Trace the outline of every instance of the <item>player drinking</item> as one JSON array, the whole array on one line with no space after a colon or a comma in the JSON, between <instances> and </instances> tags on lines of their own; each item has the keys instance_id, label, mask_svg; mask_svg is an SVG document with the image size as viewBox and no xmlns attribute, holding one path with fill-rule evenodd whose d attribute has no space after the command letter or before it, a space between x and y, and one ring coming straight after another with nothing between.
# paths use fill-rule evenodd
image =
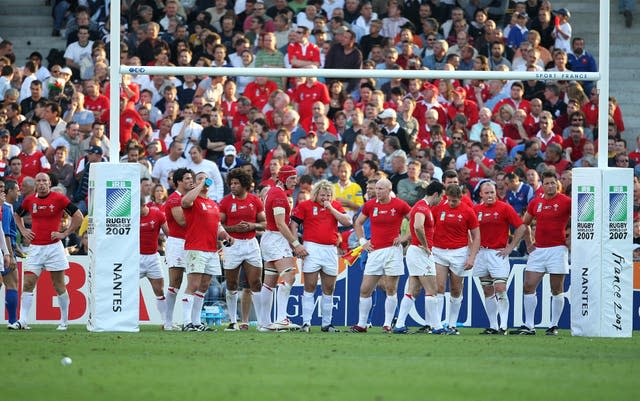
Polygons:
<instances>
[{"instance_id":1,"label":"player drinking","mask_svg":"<svg viewBox=\"0 0 640 401\"><path fill-rule=\"evenodd\" d=\"M217 239L228 240L229 244L233 244L233 238L229 236L220 223L220 216L218 206L214 201L208 198L208 189L213 183L205 173L197 173L196 178L196 186L182 197L181 203L186 223L185 239L187 282L187 286L183 303L183 316L184 322L183 331L207 331L208 327L201 322L201 312L204 301L204 295L210 284L213 275L221 275L221 268L217 245Z\"/></svg>"}]
</instances>

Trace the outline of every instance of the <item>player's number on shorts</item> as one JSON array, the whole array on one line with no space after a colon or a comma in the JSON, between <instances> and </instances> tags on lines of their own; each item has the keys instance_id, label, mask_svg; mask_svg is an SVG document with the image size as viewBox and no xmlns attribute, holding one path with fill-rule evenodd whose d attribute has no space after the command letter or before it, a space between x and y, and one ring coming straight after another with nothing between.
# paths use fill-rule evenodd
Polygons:
<instances>
[{"instance_id":1,"label":"player's number on shorts","mask_svg":"<svg viewBox=\"0 0 640 401\"><path fill-rule=\"evenodd\" d=\"M594 233L592 232L587 232L583 233L578 233L577 239L582 240L592 240L594 237Z\"/></svg>"},{"instance_id":2,"label":"player's number on shorts","mask_svg":"<svg viewBox=\"0 0 640 401\"><path fill-rule=\"evenodd\" d=\"M106 235L128 235L130 231L130 227L110 227L106 228Z\"/></svg>"},{"instance_id":3,"label":"player's number on shorts","mask_svg":"<svg viewBox=\"0 0 640 401\"><path fill-rule=\"evenodd\" d=\"M627 233L625 232L610 232L609 236L611 240L612 239L626 239L627 237Z\"/></svg>"}]
</instances>

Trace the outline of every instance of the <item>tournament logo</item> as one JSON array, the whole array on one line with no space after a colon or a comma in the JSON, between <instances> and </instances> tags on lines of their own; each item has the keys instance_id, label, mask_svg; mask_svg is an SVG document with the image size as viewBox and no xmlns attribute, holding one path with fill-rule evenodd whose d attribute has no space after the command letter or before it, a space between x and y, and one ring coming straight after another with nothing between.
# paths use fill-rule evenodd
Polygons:
<instances>
[{"instance_id":1,"label":"tournament logo","mask_svg":"<svg viewBox=\"0 0 640 401\"><path fill-rule=\"evenodd\" d=\"M593 222L595 218L595 186L579 186L577 195L578 201L578 221L583 222Z\"/></svg>"},{"instance_id":2,"label":"tournament logo","mask_svg":"<svg viewBox=\"0 0 640 401\"><path fill-rule=\"evenodd\" d=\"M131 181L107 181L106 190L106 211L107 217L131 217Z\"/></svg>"},{"instance_id":3,"label":"tournament logo","mask_svg":"<svg viewBox=\"0 0 640 401\"><path fill-rule=\"evenodd\" d=\"M609 212L609 220L612 222L627 222L627 186L610 186L609 191L609 201L610 205Z\"/></svg>"},{"instance_id":4,"label":"tournament logo","mask_svg":"<svg viewBox=\"0 0 640 401\"><path fill-rule=\"evenodd\" d=\"M131 181L126 181L106 181L106 235L129 235L131 228L132 198Z\"/></svg>"}]
</instances>

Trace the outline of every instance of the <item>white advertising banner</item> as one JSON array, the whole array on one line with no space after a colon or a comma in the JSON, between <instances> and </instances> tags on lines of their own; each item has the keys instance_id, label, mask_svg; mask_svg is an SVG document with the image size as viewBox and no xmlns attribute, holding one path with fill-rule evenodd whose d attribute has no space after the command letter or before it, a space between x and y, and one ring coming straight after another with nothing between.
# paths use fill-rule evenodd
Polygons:
<instances>
[{"instance_id":1,"label":"white advertising banner","mask_svg":"<svg viewBox=\"0 0 640 401\"><path fill-rule=\"evenodd\" d=\"M138 164L127 164L97 163L90 168L89 199L89 255L88 290L89 314L87 324L87 330L96 332L113 331L139 332L139 258L140 185L139 168Z\"/></svg>"},{"instance_id":2,"label":"white advertising banner","mask_svg":"<svg viewBox=\"0 0 640 401\"><path fill-rule=\"evenodd\" d=\"M571 330L573 335L580 336L599 336L601 321L601 285L602 225L603 218L602 211L602 170L591 168L575 168L573 172L572 190L571 241Z\"/></svg>"},{"instance_id":3,"label":"white advertising banner","mask_svg":"<svg viewBox=\"0 0 640 401\"><path fill-rule=\"evenodd\" d=\"M602 306L601 337L631 337L633 326L633 252L632 244L633 234L633 170L626 168L613 168L604 170L603 175L603 187L604 191L603 208L603 218L604 222L602 232L603 240L602 263Z\"/></svg>"}]
</instances>

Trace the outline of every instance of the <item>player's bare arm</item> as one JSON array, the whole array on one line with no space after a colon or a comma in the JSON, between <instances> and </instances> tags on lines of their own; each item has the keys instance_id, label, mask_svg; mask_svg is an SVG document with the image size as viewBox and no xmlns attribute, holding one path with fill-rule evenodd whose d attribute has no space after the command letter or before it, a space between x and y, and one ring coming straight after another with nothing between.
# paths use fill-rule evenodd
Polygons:
<instances>
[{"instance_id":1,"label":"player's bare arm","mask_svg":"<svg viewBox=\"0 0 640 401\"><path fill-rule=\"evenodd\" d=\"M360 245L364 248L362 249L369 252L373 251L373 247L370 242L365 238L363 225L367 218L368 217L361 213L357 218L354 224L354 228Z\"/></svg>"},{"instance_id":2,"label":"player's bare arm","mask_svg":"<svg viewBox=\"0 0 640 401\"><path fill-rule=\"evenodd\" d=\"M463 269L468 270L472 269L473 265L474 265L476 256L479 250L480 244L480 229L477 227L470 231L471 240L469 248L469 255Z\"/></svg>"}]
</instances>

